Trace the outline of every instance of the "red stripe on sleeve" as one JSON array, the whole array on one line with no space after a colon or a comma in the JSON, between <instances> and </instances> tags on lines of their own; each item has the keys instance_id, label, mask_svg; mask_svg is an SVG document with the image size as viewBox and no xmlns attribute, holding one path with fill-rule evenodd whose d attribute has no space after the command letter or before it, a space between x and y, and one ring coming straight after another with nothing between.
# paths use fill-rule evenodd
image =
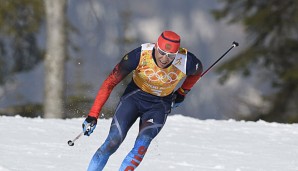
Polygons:
<instances>
[{"instance_id":1,"label":"red stripe on sleeve","mask_svg":"<svg viewBox=\"0 0 298 171\"><path fill-rule=\"evenodd\" d=\"M122 73L121 74L119 65L120 64L116 65L112 72L103 83L98 92L93 105L89 113L89 117L90 116L97 118L99 117L99 114L103 106L109 97L113 89L118 83L122 81L122 79L127 75Z\"/></svg>"},{"instance_id":2,"label":"red stripe on sleeve","mask_svg":"<svg viewBox=\"0 0 298 171\"><path fill-rule=\"evenodd\" d=\"M191 75L187 76L181 87L182 89L186 90L190 90L199 79L200 79L201 75L202 74L197 74L199 75Z\"/></svg>"}]
</instances>

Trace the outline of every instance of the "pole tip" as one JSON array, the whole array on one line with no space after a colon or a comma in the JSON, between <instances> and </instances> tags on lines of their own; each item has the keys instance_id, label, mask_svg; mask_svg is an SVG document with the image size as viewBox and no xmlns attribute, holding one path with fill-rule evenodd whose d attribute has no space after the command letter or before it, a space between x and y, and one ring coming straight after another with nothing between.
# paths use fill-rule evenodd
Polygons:
<instances>
[{"instance_id":1,"label":"pole tip","mask_svg":"<svg viewBox=\"0 0 298 171\"><path fill-rule=\"evenodd\" d=\"M68 143L69 146L74 146L74 145L73 141L69 140Z\"/></svg>"},{"instance_id":2,"label":"pole tip","mask_svg":"<svg viewBox=\"0 0 298 171\"><path fill-rule=\"evenodd\" d=\"M235 46L239 46L239 43L234 41L233 44Z\"/></svg>"}]
</instances>

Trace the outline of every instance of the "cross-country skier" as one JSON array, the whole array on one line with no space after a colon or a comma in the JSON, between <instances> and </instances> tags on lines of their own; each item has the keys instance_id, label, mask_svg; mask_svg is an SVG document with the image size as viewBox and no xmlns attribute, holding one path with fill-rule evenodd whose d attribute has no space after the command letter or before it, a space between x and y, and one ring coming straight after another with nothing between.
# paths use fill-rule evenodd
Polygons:
<instances>
[{"instance_id":1,"label":"cross-country skier","mask_svg":"<svg viewBox=\"0 0 298 171\"><path fill-rule=\"evenodd\" d=\"M103 170L109 158L118 148L125 138L129 129L139 117L140 118L139 131L134 146L125 158L120 167L119 171L132 171L138 166L143 159L150 143L161 130L165 123L168 115L173 107L177 107L184 99L186 95L191 89L201 76L202 70L202 65L199 59L193 54L186 49L180 47L180 36L172 31L164 31L159 37L156 43L146 43L126 54L103 83L99 90L93 105L88 116L83 123L83 132L88 136L92 133L96 126L100 111L107 100L114 87L130 73L133 72L133 77L121 98L113 117L108 136L105 141L95 153L89 164L88 171L98 171ZM178 82L186 76L186 78L180 87L175 91Z\"/></svg>"}]
</instances>

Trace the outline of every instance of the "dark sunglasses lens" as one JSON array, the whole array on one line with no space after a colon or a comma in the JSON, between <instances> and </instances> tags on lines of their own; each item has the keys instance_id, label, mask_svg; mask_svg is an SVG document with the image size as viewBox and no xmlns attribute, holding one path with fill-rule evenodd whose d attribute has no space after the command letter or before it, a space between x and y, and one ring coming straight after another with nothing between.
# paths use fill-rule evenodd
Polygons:
<instances>
[{"instance_id":1,"label":"dark sunglasses lens","mask_svg":"<svg viewBox=\"0 0 298 171\"><path fill-rule=\"evenodd\" d=\"M172 59L176 57L176 54L172 53L167 53L162 50L158 47L157 49L158 49L159 54L163 56L164 55L165 55L169 58L173 58Z\"/></svg>"},{"instance_id":2,"label":"dark sunglasses lens","mask_svg":"<svg viewBox=\"0 0 298 171\"><path fill-rule=\"evenodd\" d=\"M158 52L162 55L166 55L165 51L164 53L160 48L158 48Z\"/></svg>"},{"instance_id":3,"label":"dark sunglasses lens","mask_svg":"<svg viewBox=\"0 0 298 171\"><path fill-rule=\"evenodd\" d=\"M170 58L175 58L176 56L176 54L168 54L166 55Z\"/></svg>"}]
</instances>

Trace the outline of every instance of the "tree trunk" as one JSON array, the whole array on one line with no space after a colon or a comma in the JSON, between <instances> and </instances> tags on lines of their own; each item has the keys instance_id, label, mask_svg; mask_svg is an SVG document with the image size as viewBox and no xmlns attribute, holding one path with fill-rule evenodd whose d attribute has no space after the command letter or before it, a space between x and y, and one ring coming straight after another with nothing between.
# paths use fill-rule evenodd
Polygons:
<instances>
[{"instance_id":1,"label":"tree trunk","mask_svg":"<svg viewBox=\"0 0 298 171\"><path fill-rule=\"evenodd\" d=\"M46 45L45 66L45 85L44 108L44 118L63 118L64 114L64 93L65 63L66 45L65 41L66 37L65 32L65 14L66 0L44 0L45 4L46 14L46 28L47 32L46 39L47 47Z\"/></svg>"}]
</instances>

